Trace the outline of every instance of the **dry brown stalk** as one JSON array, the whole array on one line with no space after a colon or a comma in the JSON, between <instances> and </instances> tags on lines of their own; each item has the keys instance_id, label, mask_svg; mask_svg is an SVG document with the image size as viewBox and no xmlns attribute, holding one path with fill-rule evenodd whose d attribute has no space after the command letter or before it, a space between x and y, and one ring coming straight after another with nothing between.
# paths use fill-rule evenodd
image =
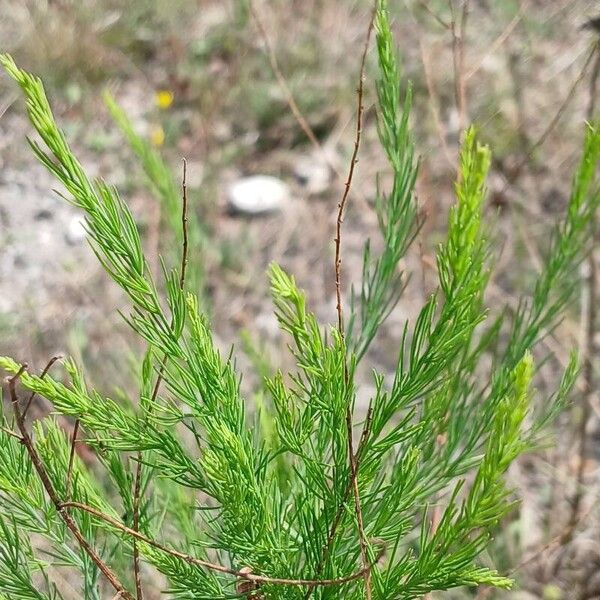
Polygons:
<instances>
[{"instance_id":1,"label":"dry brown stalk","mask_svg":"<svg viewBox=\"0 0 600 600\"><path fill-rule=\"evenodd\" d=\"M183 162L182 191L182 213L181 217L183 242L182 243L182 255L180 269L180 277L179 284L182 291L185 286L186 273L188 258L188 223L187 212L188 208L187 187L187 162L184 157ZM133 507L133 529L139 532L139 519L141 496L142 464L142 452L138 451L134 486ZM137 600L143 600L143 591L141 579L141 566L139 550L136 539L134 538L133 547L134 576L136 587ZM154 404L158 395L159 389L162 382L167 359L165 355L162 361L157 378L152 393L150 401L150 407Z\"/></svg>"},{"instance_id":2,"label":"dry brown stalk","mask_svg":"<svg viewBox=\"0 0 600 600\"><path fill-rule=\"evenodd\" d=\"M80 531L78 526L61 501L52 483L41 459L26 428L24 419L19 406L19 402L16 390L16 383L28 365L22 365L19 371L12 377L8 379L9 394L12 405L16 423L21 435L21 441L26 449L35 470L50 500L56 509L58 514L77 541L82 549L90 558L113 587L121 596L124 600L134 600L133 594L129 593L113 571L101 558Z\"/></svg>"},{"instance_id":3,"label":"dry brown stalk","mask_svg":"<svg viewBox=\"0 0 600 600\"><path fill-rule=\"evenodd\" d=\"M465 69L465 43L466 29L469 11L469 0L463 0L460 21L457 28L456 16L453 1L448 0L451 13L451 19L450 28L452 35L452 48L454 72L455 99L459 117L459 132L461 132L466 128L467 114L467 103Z\"/></svg>"},{"instance_id":4,"label":"dry brown stalk","mask_svg":"<svg viewBox=\"0 0 600 600\"><path fill-rule=\"evenodd\" d=\"M588 68L595 54L596 50L597 44L594 44L588 53L585 61L578 75L570 88L566 94L564 99L554 116L540 136L537 139L529 148L526 155L520 163L514 168L517 173L525 166L534 153L546 140L558 123L575 94L575 92L585 77Z\"/></svg>"},{"instance_id":5,"label":"dry brown stalk","mask_svg":"<svg viewBox=\"0 0 600 600\"><path fill-rule=\"evenodd\" d=\"M329 159L307 120L300 109L286 80L280 68L276 53L268 34L252 0L248 0L248 4L250 12L259 32L259 34L265 47L271 68L284 94L287 103L294 117L305 134L315 148L329 163Z\"/></svg>"},{"instance_id":6,"label":"dry brown stalk","mask_svg":"<svg viewBox=\"0 0 600 600\"><path fill-rule=\"evenodd\" d=\"M503 31L481 56L477 64L466 73L464 77L466 82L480 70L486 58L494 54L504 43L510 36L523 17L524 7L520 6L518 11Z\"/></svg>"},{"instance_id":7,"label":"dry brown stalk","mask_svg":"<svg viewBox=\"0 0 600 600\"><path fill-rule=\"evenodd\" d=\"M61 504L62 509L72 508L84 511L116 528L122 532L164 553L182 560L187 563L257 583L268 584L316 587L328 587L337 586L352 582L364 577L365 568L350 575L334 579L298 579L276 578L251 573L245 568L238 570L200 559L176 550L169 548L121 523L109 515L103 513L97 509L79 502L66 502ZM384 555L385 549L382 545L374 561L367 566L368 571L379 562Z\"/></svg>"},{"instance_id":8,"label":"dry brown stalk","mask_svg":"<svg viewBox=\"0 0 600 600\"><path fill-rule=\"evenodd\" d=\"M441 18L438 14L431 9L425 0L419 0L419 4L429 15L433 17L436 22L445 29L449 30L451 27L450 23L448 23Z\"/></svg>"},{"instance_id":9,"label":"dry brown stalk","mask_svg":"<svg viewBox=\"0 0 600 600\"><path fill-rule=\"evenodd\" d=\"M62 357L58 355L53 357L52 357L46 365L42 372L40 376L43 379L46 375L55 362ZM32 392L29 397L26 404L22 414L24 420L28 412L37 393Z\"/></svg>"},{"instance_id":10,"label":"dry brown stalk","mask_svg":"<svg viewBox=\"0 0 600 600\"><path fill-rule=\"evenodd\" d=\"M441 120L438 98L431 71L431 65L429 57L423 41L419 36L419 43L421 59L428 93L429 105L436 130L447 162L452 171L456 168L454 159L451 155L448 146L446 138L446 132Z\"/></svg>"},{"instance_id":11,"label":"dry brown stalk","mask_svg":"<svg viewBox=\"0 0 600 600\"><path fill-rule=\"evenodd\" d=\"M345 345L344 323L341 284L341 242L342 226L346 207L358 159L362 133L364 110L364 105L363 101L366 59L374 24L377 5L375 4L372 12L362 53L357 97L356 130L354 148L351 158L347 177L342 198L338 205L338 210L336 222L335 249L335 273L336 307L338 322L338 332L343 344ZM348 406L346 410L346 423L348 451L348 459L350 468L351 486L353 492L355 512L358 528L362 562L363 563L366 599L371 600L372 596L371 583L371 571L367 567L369 563L369 545L365 534L358 481L358 465L353 442L353 413L351 404L348 400ZM347 358L344 357L344 377L346 394L350 394Z\"/></svg>"}]
</instances>

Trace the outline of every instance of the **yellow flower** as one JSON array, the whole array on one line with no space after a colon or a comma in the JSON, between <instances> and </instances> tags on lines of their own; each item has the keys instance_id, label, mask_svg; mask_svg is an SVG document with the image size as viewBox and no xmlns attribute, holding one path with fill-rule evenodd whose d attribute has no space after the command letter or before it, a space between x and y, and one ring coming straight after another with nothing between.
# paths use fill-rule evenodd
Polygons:
<instances>
[{"instance_id":1,"label":"yellow flower","mask_svg":"<svg viewBox=\"0 0 600 600\"><path fill-rule=\"evenodd\" d=\"M174 98L174 94L170 90L162 89L155 92L155 101L158 108L163 109L168 109L172 105Z\"/></svg>"},{"instance_id":2,"label":"yellow flower","mask_svg":"<svg viewBox=\"0 0 600 600\"><path fill-rule=\"evenodd\" d=\"M161 125L156 125L151 128L150 133L150 140L153 145L158 147L163 145L165 140L165 132Z\"/></svg>"}]
</instances>

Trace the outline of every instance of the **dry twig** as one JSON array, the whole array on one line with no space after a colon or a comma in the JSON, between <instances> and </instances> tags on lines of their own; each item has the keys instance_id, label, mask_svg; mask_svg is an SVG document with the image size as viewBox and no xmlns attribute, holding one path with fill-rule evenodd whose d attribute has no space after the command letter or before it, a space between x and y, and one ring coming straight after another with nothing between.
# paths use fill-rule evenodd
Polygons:
<instances>
[{"instance_id":1,"label":"dry twig","mask_svg":"<svg viewBox=\"0 0 600 600\"><path fill-rule=\"evenodd\" d=\"M385 547L381 547L375 559L366 568L344 577L333 579L296 579L274 578L251 573L245 568L239 571L228 567L200 559L176 550L171 549L123 524L109 515L105 514L93 507L77 502L66 502L60 505L62 509L73 508L84 511L116 528L122 532L148 545L189 564L201 567L218 572L231 575L237 578L264 584L268 584L316 587L330 587L342 585L363 578L366 570L370 570L380 561L384 554Z\"/></svg>"},{"instance_id":2,"label":"dry twig","mask_svg":"<svg viewBox=\"0 0 600 600\"><path fill-rule=\"evenodd\" d=\"M42 372L40 376L43 379L46 375L55 362L61 358L61 355L53 356L46 365ZM25 406L22 413L23 419L25 419L35 397L37 393L32 392L29 397Z\"/></svg>"},{"instance_id":3,"label":"dry twig","mask_svg":"<svg viewBox=\"0 0 600 600\"><path fill-rule=\"evenodd\" d=\"M465 62L465 43L466 29L469 11L469 0L463 0L460 21L457 30L457 25L454 5L452 0L448 0L452 16L450 25L450 29L452 34L452 48L454 72L455 99L459 117L459 132L461 132L466 128L467 112L466 79L464 70Z\"/></svg>"},{"instance_id":4,"label":"dry twig","mask_svg":"<svg viewBox=\"0 0 600 600\"><path fill-rule=\"evenodd\" d=\"M522 5L509 23L504 30L481 56L477 64L468 71L464 76L464 80L467 81L479 71L487 57L495 53L504 43L510 36L523 17L524 10Z\"/></svg>"},{"instance_id":5,"label":"dry twig","mask_svg":"<svg viewBox=\"0 0 600 600\"><path fill-rule=\"evenodd\" d=\"M450 152L446 138L446 132L441 120L438 97L431 71L431 66L428 54L422 39L419 36L419 45L424 74L428 93L429 104L435 126L443 151L445 157L451 170L455 170L455 161Z\"/></svg>"},{"instance_id":6,"label":"dry twig","mask_svg":"<svg viewBox=\"0 0 600 600\"><path fill-rule=\"evenodd\" d=\"M425 0L418 0L419 5L442 27L450 31L451 25L445 21L434 11L429 6Z\"/></svg>"},{"instance_id":7,"label":"dry twig","mask_svg":"<svg viewBox=\"0 0 600 600\"><path fill-rule=\"evenodd\" d=\"M271 68L284 95L287 103L292 113L305 135L327 163L334 171L337 171L336 167L331 162L307 120L300 109L288 84L280 68L275 50L258 12L256 9L252 0L248 0L249 10L256 25L265 48Z\"/></svg>"},{"instance_id":8,"label":"dry twig","mask_svg":"<svg viewBox=\"0 0 600 600\"><path fill-rule=\"evenodd\" d=\"M564 99L554 116L540 136L537 139L529 148L523 160L514 169L517 173L524 167L537 149L542 146L557 125L568 106L574 96L575 92L585 77L588 68L595 54L597 44L594 44L588 54L580 72L574 81L571 87L566 94Z\"/></svg>"},{"instance_id":9,"label":"dry twig","mask_svg":"<svg viewBox=\"0 0 600 600\"><path fill-rule=\"evenodd\" d=\"M185 284L186 273L188 258L188 223L187 212L188 208L187 187L187 161L183 158L182 197L182 214L181 218L183 239L182 244L182 255L180 269L180 279L179 281L180 289L184 290ZM141 496L142 464L142 452L138 451L134 486L133 507L133 529L139 532L139 519ZM143 600L143 590L141 580L141 568L139 550L136 537L133 539L133 547L134 576L136 587L137 600ZM159 389L162 382L167 359L165 355L162 361L157 378L152 393L150 401L150 407L154 404L158 395ZM148 415L145 415L146 420Z\"/></svg>"},{"instance_id":10,"label":"dry twig","mask_svg":"<svg viewBox=\"0 0 600 600\"><path fill-rule=\"evenodd\" d=\"M70 515L61 501L52 483L41 459L26 428L24 419L19 407L18 397L16 391L16 383L27 367L26 365L22 365L19 371L12 377L8 379L9 393L17 425L21 435L21 440L31 460L33 466L50 500L56 509L58 514L77 541L82 549L90 558L109 582L116 592L120 593L123 600L134 600L134 598L126 589L112 569L105 563L85 538L74 520Z\"/></svg>"},{"instance_id":11,"label":"dry twig","mask_svg":"<svg viewBox=\"0 0 600 600\"><path fill-rule=\"evenodd\" d=\"M343 194L338 206L338 210L336 222L335 251L335 273L336 307L338 319L338 332L343 344L345 344L344 323L341 284L341 237L344 214L356 167L361 140L363 123L364 107L363 101L366 59L374 24L376 5L373 9L362 54L359 81L357 92L358 103L357 108L355 141ZM364 529L358 480L358 466L353 441L353 413L351 404L348 400L348 406L346 412L346 422L349 465L359 537L364 574L366 600L370 600L372 596L371 585L371 572L367 567L369 563L368 554L368 543ZM347 361L345 357L344 366L345 392L349 395L349 378Z\"/></svg>"}]
</instances>

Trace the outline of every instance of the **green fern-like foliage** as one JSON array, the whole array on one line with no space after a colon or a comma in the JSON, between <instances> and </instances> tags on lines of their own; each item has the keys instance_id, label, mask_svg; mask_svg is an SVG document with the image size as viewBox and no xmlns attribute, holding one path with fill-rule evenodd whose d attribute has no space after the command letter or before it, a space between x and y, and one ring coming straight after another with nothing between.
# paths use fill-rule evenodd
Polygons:
<instances>
[{"instance_id":1,"label":"green fern-like foliage","mask_svg":"<svg viewBox=\"0 0 600 600\"><path fill-rule=\"evenodd\" d=\"M459 586L511 586L511 580L477 562L494 529L514 503L503 481L510 462L537 443L540 431L565 402L578 370L573 357L554 396L535 406L531 383L535 373L531 349L557 322L574 291L571 275L587 248L589 223L600 202L595 173L600 156L600 130L589 124L566 216L559 225L530 299L524 297L509 329L508 342L487 368L480 359L496 345L501 319L488 324L485 291L490 269L490 253L481 217L491 153L477 142L474 128L465 132L447 237L437 250L439 287L404 331L392 381L374 371L375 392L365 413L356 409L356 368L401 295L404 277L398 266L419 227L414 189L418 166L409 125L412 92L400 93L400 74L386 7L381 1L375 19L379 65L379 135L394 177L390 190L379 190L376 208L384 244L378 256L366 245L361 286L353 291L347 332L319 324L292 276L273 264L269 273L276 315L296 362L295 372L266 375L262 416L240 395L240 375L231 359L217 350L197 296L182 285L180 268L166 269L160 286L151 277L135 221L114 187L88 177L56 124L41 82L4 55L0 62L23 91L30 119L40 139L29 143L39 159L64 187L66 199L84 211L89 241L107 273L125 292L132 306L126 321L149 346L141 363L138 398L117 402L88 387L82 367L68 358L62 362L65 377L33 374L9 357L0 358L0 365L22 388L48 399L56 414L77 419L81 437L99 459L91 467L72 454L70 441L52 416L36 422L31 430L15 401L15 417L3 413L0 438L0 598L48 600L72 596L136 598L136 588L160 584L168 598L361 599L406 600ZM157 157L146 154L115 105L111 106L164 202L174 204L174 186ZM142 569L132 567L139 553Z\"/></svg>"}]
</instances>

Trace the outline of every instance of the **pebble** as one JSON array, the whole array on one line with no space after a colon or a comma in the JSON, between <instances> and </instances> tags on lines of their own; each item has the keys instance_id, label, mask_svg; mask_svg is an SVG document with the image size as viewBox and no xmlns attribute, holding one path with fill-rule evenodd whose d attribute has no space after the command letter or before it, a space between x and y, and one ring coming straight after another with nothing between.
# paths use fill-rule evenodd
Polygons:
<instances>
[{"instance_id":1,"label":"pebble","mask_svg":"<svg viewBox=\"0 0 600 600\"><path fill-rule=\"evenodd\" d=\"M290 190L284 182L273 176L257 175L239 179L231 184L227 191L227 201L229 209L234 213L250 216L262 215L279 211L291 199Z\"/></svg>"},{"instance_id":2,"label":"pebble","mask_svg":"<svg viewBox=\"0 0 600 600\"><path fill-rule=\"evenodd\" d=\"M329 188L331 179L331 172L330 168L323 159L316 156L305 156L298 158L294 165L294 174L298 181L310 195L318 195L323 193Z\"/></svg>"}]
</instances>

